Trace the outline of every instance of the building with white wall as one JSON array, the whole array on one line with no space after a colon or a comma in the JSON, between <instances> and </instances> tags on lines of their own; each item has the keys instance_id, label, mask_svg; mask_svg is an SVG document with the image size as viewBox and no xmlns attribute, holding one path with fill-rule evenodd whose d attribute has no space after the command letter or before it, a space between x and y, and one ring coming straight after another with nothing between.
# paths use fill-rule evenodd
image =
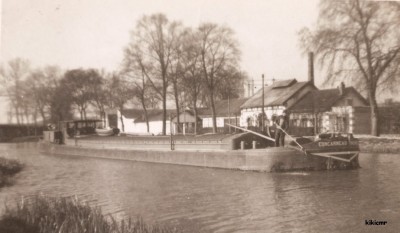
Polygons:
<instances>
[{"instance_id":1,"label":"building with white wall","mask_svg":"<svg viewBox=\"0 0 400 233\"><path fill-rule=\"evenodd\" d=\"M121 112L117 110L117 118L118 120L117 127L124 133L136 135L146 135L150 134L154 135L158 135L162 134L163 118L163 110L159 109L150 109L146 112L148 113L149 131L147 128L147 123L145 117L144 111L141 109L126 109ZM174 113L175 110L167 110L166 133L168 136L171 131L171 122L169 118L169 115ZM122 114L122 120L125 127L122 127L121 116Z\"/></svg>"},{"instance_id":2,"label":"building with white wall","mask_svg":"<svg viewBox=\"0 0 400 233\"><path fill-rule=\"evenodd\" d=\"M280 115L286 109L290 107L309 92L317 89L314 85L312 80L304 82L299 82L295 79L288 79L290 80L275 81L271 86L266 86L258 91L243 104L241 106L240 126L245 127L259 127L261 124L260 120L263 106L265 115L264 119L269 123L276 116ZM262 99L264 96L264 102Z\"/></svg>"}]
</instances>

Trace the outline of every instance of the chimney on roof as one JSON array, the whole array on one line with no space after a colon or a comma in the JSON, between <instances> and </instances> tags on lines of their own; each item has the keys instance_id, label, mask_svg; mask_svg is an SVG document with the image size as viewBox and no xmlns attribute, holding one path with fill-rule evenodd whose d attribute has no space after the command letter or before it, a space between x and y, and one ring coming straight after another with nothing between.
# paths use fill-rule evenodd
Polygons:
<instances>
[{"instance_id":1,"label":"chimney on roof","mask_svg":"<svg viewBox=\"0 0 400 233\"><path fill-rule=\"evenodd\" d=\"M341 97L344 93L345 86L344 82L341 82L339 86L338 87L340 95Z\"/></svg>"},{"instance_id":2,"label":"chimney on roof","mask_svg":"<svg viewBox=\"0 0 400 233\"><path fill-rule=\"evenodd\" d=\"M312 83L314 85L315 85L314 82L314 56L313 52L309 52L308 55L308 81Z\"/></svg>"}]
</instances>

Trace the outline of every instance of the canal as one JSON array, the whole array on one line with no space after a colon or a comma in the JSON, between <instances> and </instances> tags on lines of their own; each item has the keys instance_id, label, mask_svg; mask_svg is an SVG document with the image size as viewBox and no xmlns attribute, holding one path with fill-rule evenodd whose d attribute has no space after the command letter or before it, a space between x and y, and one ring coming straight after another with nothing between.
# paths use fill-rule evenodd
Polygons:
<instances>
[{"instance_id":1,"label":"canal","mask_svg":"<svg viewBox=\"0 0 400 233\"><path fill-rule=\"evenodd\" d=\"M40 193L53 196L77 196L80 200L101 206L104 213L114 214L117 218L142 216L146 222L181 228L185 232L380 232L396 232L400 227L400 156L395 154L360 154L361 169L349 171L278 173L263 173L169 165L78 157L46 155L28 149L10 149L7 144L0 144L0 156L19 159L26 165L25 169L16 176L16 183L12 186L0 189L0 209L4 212L4 204L13 200L17 197ZM388 221L387 226L366 226L365 219Z\"/></svg>"}]
</instances>

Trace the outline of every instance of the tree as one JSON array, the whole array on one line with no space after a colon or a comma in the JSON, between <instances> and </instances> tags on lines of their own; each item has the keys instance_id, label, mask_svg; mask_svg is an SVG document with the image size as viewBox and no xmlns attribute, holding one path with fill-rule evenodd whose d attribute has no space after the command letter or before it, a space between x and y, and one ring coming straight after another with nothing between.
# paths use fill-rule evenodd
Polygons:
<instances>
[{"instance_id":1,"label":"tree","mask_svg":"<svg viewBox=\"0 0 400 233\"><path fill-rule=\"evenodd\" d=\"M23 123L23 101L22 87L21 83L25 80L28 75L30 70L30 66L29 61L20 58L16 58L8 62L8 67L1 67L0 70L1 82L6 89L7 94L9 98L11 105L14 111L14 116L18 124Z\"/></svg>"},{"instance_id":2,"label":"tree","mask_svg":"<svg viewBox=\"0 0 400 233\"><path fill-rule=\"evenodd\" d=\"M166 112L167 90L169 85L168 72L171 61L174 48L174 42L179 35L178 30L180 23L174 22L170 22L164 14L155 14L150 16L145 16L138 21L135 30L132 34L131 41L128 47L125 59L130 59L130 51L139 54L142 58L143 65L144 68L151 67L150 71L146 70L144 73L152 86L162 101L163 119L162 134L166 135Z\"/></svg>"},{"instance_id":3,"label":"tree","mask_svg":"<svg viewBox=\"0 0 400 233\"><path fill-rule=\"evenodd\" d=\"M53 66L48 66L43 69L37 69L31 72L28 77L24 84L25 88L28 93L25 93L24 96L30 95L30 99L32 100L32 107L34 120L36 125L37 115L40 114L44 126L49 119L49 115L51 111L51 104L53 100L54 95L56 95L55 89L57 88L58 83L61 78L61 71L59 67Z\"/></svg>"},{"instance_id":4,"label":"tree","mask_svg":"<svg viewBox=\"0 0 400 233\"><path fill-rule=\"evenodd\" d=\"M193 32L189 32L185 39L183 43L182 59L181 63L183 72L182 73L182 77L180 81L182 89L181 89L184 94L184 102L193 109L196 121L195 120L195 124L194 133L197 134L198 128L197 122L198 114L198 109L197 111L198 103L204 94L203 82L202 77L202 69L200 51L200 47L195 44L197 41Z\"/></svg>"},{"instance_id":5,"label":"tree","mask_svg":"<svg viewBox=\"0 0 400 233\"><path fill-rule=\"evenodd\" d=\"M56 86L53 93L50 104L50 117L51 115L50 121L53 123L58 123L59 121L68 120L72 119L73 116L71 106L72 108L72 98L70 94L70 92L65 86L63 83L63 79L61 79L59 83Z\"/></svg>"},{"instance_id":6,"label":"tree","mask_svg":"<svg viewBox=\"0 0 400 233\"><path fill-rule=\"evenodd\" d=\"M399 2L364 1L362 0L345 0L337 1L321 0L319 20L317 28L313 31L306 28L300 32L302 45L305 50L311 50L315 51L320 63L326 67L328 72L327 81L334 81L340 79L352 78L359 86L365 87L370 105L371 109L371 134L375 136L379 136L379 118L377 102L377 91L381 88L393 86L394 82L398 81L399 77L398 70L400 63L400 30L397 29L400 22Z\"/></svg>"},{"instance_id":7,"label":"tree","mask_svg":"<svg viewBox=\"0 0 400 233\"><path fill-rule=\"evenodd\" d=\"M96 107L99 113L100 118L103 122L103 126L105 127L106 123L106 113L105 108L110 105L110 101L108 97L109 95L109 90L107 87L107 83L105 79L106 75L104 71L91 70L92 76L92 80L91 85L89 85L92 96L91 100L92 104Z\"/></svg>"},{"instance_id":8,"label":"tree","mask_svg":"<svg viewBox=\"0 0 400 233\"><path fill-rule=\"evenodd\" d=\"M236 67L229 67L222 72L221 73L221 77L225 81L223 81L221 86L218 87L219 93L218 91L218 95L219 99L238 98L243 97L244 95L244 84L245 80L248 80L247 74L244 72L238 71Z\"/></svg>"},{"instance_id":9,"label":"tree","mask_svg":"<svg viewBox=\"0 0 400 233\"><path fill-rule=\"evenodd\" d=\"M72 103L76 106L80 114L80 119L87 119L87 113L86 111L91 101L95 100L95 94L96 96L95 90L102 85L102 78L96 70L91 69L87 70L79 69L70 70L65 73L64 77L61 81L61 86L68 90L71 96Z\"/></svg>"},{"instance_id":10,"label":"tree","mask_svg":"<svg viewBox=\"0 0 400 233\"><path fill-rule=\"evenodd\" d=\"M205 88L207 89L212 112L213 128L213 132L216 133L216 121L215 98L218 92L218 87L221 87L225 81L223 73L229 67L234 67L238 65L240 54L237 41L233 38L234 32L229 28L210 23L206 23L199 26L196 37L200 40L198 43L202 67L202 75L204 79Z\"/></svg>"},{"instance_id":11,"label":"tree","mask_svg":"<svg viewBox=\"0 0 400 233\"><path fill-rule=\"evenodd\" d=\"M124 67L123 74L129 82L133 85L134 91L134 96L138 99L143 110L147 128L147 132L150 132L147 107L153 107L153 102L151 101L153 98L157 98L157 94L152 88L150 81L147 77L147 72L152 73L151 68L144 63L142 54L141 53L136 46L125 50L125 58L123 64Z\"/></svg>"},{"instance_id":12,"label":"tree","mask_svg":"<svg viewBox=\"0 0 400 233\"><path fill-rule=\"evenodd\" d=\"M133 89L129 84L130 83L126 81L121 74L113 73L109 85L110 94L111 100L110 98L111 106L115 107L119 110L120 114L120 119L122 127L122 132L125 132L124 124L122 114L126 103L133 98L134 94L134 90Z\"/></svg>"}]
</instances>

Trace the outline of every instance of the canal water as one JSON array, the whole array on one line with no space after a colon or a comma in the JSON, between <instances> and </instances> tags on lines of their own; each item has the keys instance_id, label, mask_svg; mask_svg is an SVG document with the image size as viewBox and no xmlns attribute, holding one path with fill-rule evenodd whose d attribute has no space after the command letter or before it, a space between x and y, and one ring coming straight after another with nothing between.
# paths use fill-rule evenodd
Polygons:
<instances>
[{"instance_id":1,"label":"canal water","mask_svg":"<svg viewBox=\"0 0 400 233\"><path fill-rule=\"evenodd\" d=\"M0 156L19 159L26 164L25 169L17 175L15 185L0 189L0 209L4 211L3 203L12 202L16 197L40 193L53 196L77 196L80 200L102 206L103 213L111 213L118 218L141 216L148 224L156 223L181 229L185 232L400 232L400 154L360 154L361 169L349 171L337 171L282 173L264 173L158 164L55 155L43 155L33 150L19 149L11 149L4 143L0 147ZM364 220L379 220L388 222L386 226L366 226Z\"/></svg>"}]
</instances>

